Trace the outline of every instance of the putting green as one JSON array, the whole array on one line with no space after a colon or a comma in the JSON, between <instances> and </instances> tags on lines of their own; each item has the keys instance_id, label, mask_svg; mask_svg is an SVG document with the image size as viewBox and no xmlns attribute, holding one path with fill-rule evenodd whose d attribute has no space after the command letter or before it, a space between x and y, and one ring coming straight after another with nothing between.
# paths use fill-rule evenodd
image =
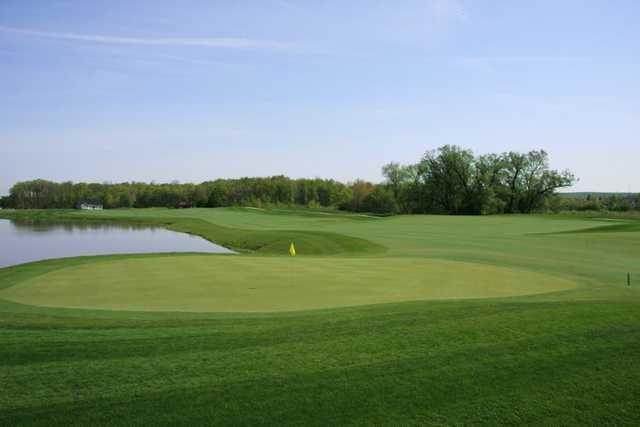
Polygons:
<instances>
[{"instance_id":1,"label":"putting green","mask_svg":"<svg viewBox=\"0 0 640 427\"><path fill-rule=\"evenodd\" d=\"M282 258L219 256L199 256L189 256L136 258L97 262L59 269L20 283L0 292L0 298L16 302L40 306L145 311L236 312L269 312L313 309L416 300L503 297L550 292L575 288L576 284L572 281L540 273L478 264L430 259L368 258L339 259L333 258Z\"/></svg>"}]
</instances>

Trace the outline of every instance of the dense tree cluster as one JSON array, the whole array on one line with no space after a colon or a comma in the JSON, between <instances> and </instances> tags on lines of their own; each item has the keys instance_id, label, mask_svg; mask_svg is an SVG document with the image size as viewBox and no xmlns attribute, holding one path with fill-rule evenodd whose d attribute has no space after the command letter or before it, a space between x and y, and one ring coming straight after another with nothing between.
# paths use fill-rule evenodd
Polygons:
<instances>
[{"instance_id":1,"label":"dense tree cluster","mask_svg":"<svg viewBox=\"0 0 640 427\"><path fill-rule=\"evenodd\" d=\"M557 188L569 186L574 182L573 174L549 169L547 152L533 151L523 154L514 152L476 156L469 150L447 145L426 153L417 164L405 165L390 163L383 167L384 183L376 184L360 180L347 184L325 179L292 179L282 176L259 178L220 179L199 184L111 183L57 183L44 180L37 180L17 183L12 188L9 196L0 200L1 206L17 208L73 208L84 202L103 204L105 208L133 207L200 207L296 205L318 207L332 207L359 212L370 212L382 214L408 213L480 214L530 212L546 209Z\"/></svg>"},{"instance_id":2,"label":"dense tree cluster","mask_svg":"<svg viewBox=\"0 0 640 427\"><path fill-rule=\"evenodd\" d=\"M199 184L186 184L174 183L166 184L144 183L108 183L96 184L63 182L59 183L43 180L36 180L16 183L10 190L10 194L4 201L6 207L47 209L48 208L73 208L83 203L100 203L106 208L137 207L183 207L260 206L271 205L342 206L350 199L351 192L349 187L333 180L313 179L299 179L295 180L282 176L263 178L220 179Z\"/></svg>"},{"instance_id":3,"label":"dense tree cluster","mask_svg":"<svg viewBox=\"0 0 640 427\"><path fill-rule=\"evenodd\" d=\"M564 195L556 201L555 209L565 211L601 211L624 212L635 210L640 210L640 194L608 194L589 193L585 194L572 194Z\"/></svg>"},{"instance_id":4,"label":"dense tree cluster","mask_svg":"<svg viewBox=\"0 0 640 427\"><path fill-rule=\"evenodd\" d=\"M549 168L547 152L541 151L533 151L523 154L514 152L476 156L471 151L455 146L446 145L434 151L427 152L419 163L407 166L391 163L383 167L383 173L386 178L385 185L393 195L399 210L406 213L486 214L499 213L527 213L544 209L548 201L558 188L572 186L575 177L568 171L558 172Z\"/></svg>"}]
</instances>

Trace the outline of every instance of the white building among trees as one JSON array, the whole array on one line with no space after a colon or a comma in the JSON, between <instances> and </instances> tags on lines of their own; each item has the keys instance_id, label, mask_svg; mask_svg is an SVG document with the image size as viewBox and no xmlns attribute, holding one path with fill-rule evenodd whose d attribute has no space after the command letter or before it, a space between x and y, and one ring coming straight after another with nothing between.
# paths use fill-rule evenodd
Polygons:
<instances>
[{"instance_id":1,"label":"white building among trees","mask_svg":"<svg viewBox=\"0 0 640 427\"><path fill-rule=\"evenodd\" d=\"M103 209L103 205L102 204L98 204L86 203L87 202L80 204L79 208L83 210L101 210Z\"/></svg>"}]
</instances>

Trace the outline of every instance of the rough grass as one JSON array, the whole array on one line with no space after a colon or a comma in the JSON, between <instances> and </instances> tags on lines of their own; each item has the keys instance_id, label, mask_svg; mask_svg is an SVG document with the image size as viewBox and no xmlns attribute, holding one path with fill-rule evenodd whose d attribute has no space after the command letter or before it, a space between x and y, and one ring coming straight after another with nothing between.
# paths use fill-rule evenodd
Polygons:
<instances>
[{"instance_id":1,"label":"rough grass","mask_svg":"<svg viewBox=\"0 0 640 427\"><path fill-rule=\"evenodd\" d=\"M228 230L235 240L246 230L280 233L286 230L334 234L368 241L387 252L332 252L335 248L321 247L326 257L300 257L288 261L318 262L330 270L336 260L366 261L373 266L387 259L402 263L414 259L456 261L549 275L580 284L577 289L529 296L459 301L421 301L269 314L143 312L46 308L0 300L0 425L197 425L435 425L449 424L638 425L640 393L640 233L632 227L609 233L609 222L581 217L537 216L352 218L348 216L226 209L152 210L62 214L66 216L172 224L193 219L205 230L210 223ZM5 292L43 274L56 274L61 267L81 268L133 259L127 256L46 261L0 270L0 288ZM168 264L193 259L193 255L135 256L134 261L164 260ZM626 272L634 278L631 288L626 286ZM407 265L396 281L413 270ZM563 233L591 229L588 233ZM244 255L230 259L255 258Z\"/></svg>"}]
</instances>

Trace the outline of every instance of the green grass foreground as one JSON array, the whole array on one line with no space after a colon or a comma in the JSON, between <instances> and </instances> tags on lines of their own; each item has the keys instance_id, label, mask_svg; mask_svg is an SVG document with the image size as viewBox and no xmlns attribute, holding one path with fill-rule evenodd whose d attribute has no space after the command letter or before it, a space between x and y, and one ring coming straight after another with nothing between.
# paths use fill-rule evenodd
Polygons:
<instances>
[{"instance_id":1,"label":"green grass foreground","mask_svg":"<svg viewBox=\"0 0 640 427\"><path fill-rule=\"evenodd\" d=\"M455 424L636 425L640 424L640 231L635 220L550 216L503 216L481 217L411 216L380 218L297 210L207 209L175 210L152 209L96 212L2 212L3 216L104 220L156 223L198 234L249 253L237 256L167 255L111 256L53 260L0 269L0 425L195 425L432 425ZM269 313L245 313L241 310L206 309L207 312L141 311L63 308L87 302L96 292L83 292L83 273L118 270L118 280L100 282L106 297L133 310L132 299L109 294L143 266L156 270L200 271L200 280L210 274L239 275L238 284L253 274L256 282L274 280L266 295L251 298L256 289L241 289L237 303L288 311ZM159 295L169 295L162 304L179 303L181 286L196 285L187 277L167 278L162 273L156 280ZM475 284L502 273L515 297L473 294ZM298 262L295 280L302 289L278 289L278 277L291 262ZM454 292L461 281L469 285L450 297L472 296L477 299L436 301L420 287L423 276L429 292ZM295 233L308 239L296 243L300 257L287 258L286 240ZM566 287L535 290L541 281L571 283ZM362 300L368 288L392 302ZM358 284L355 300L349 289L339 289L339 283ZM632 286L626 286L626 272L633 276ZM132 276L134 286L145 278ZM346 291L346 305L337 300ZM49 307L57 297L60 307ZM316 277L303 279L312 270ZM466 277L458 282L453 273ZM197 266L211 262L203 271Z\"/></svg>"}]
</instances>

